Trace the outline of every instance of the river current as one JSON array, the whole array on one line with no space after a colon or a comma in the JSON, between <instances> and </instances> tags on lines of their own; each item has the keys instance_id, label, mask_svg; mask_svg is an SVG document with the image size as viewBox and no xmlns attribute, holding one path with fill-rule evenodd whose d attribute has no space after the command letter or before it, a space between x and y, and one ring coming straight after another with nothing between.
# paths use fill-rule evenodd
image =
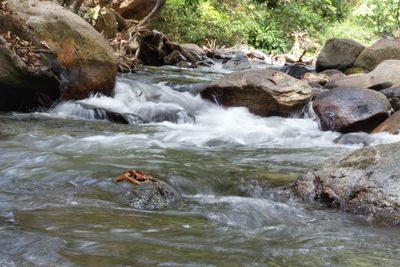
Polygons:
<instances>
[{"instance_id":1,"label":"river current","mask_svg":"<svg viewBox=\"0 0 400 267\"><path fill-rule=\"evenodd\" d=\"M290 196L287 189L299 176L324 160L350 152L362 146L357 144L349 146L335 144L338 133L320 131L311 110L302 118L259 117L251 114L244 108L224 108L203 100L198 96L196 83L215 79L223 74L219 69L206 69L193 71L164 68L119 76L114 97L95 95L80 101L61 103L46 112L26 114L16 113L0 113L0 266L396 266L400 265L400 231L396 228L374 226L365 218L327 209L315 204L305 204ZM171 185L182 195L182 201L170 208L159 210L140 210L130 207L121 186L112 181L127 168L139 169ZM397 142L400 138L386 134L372 136L374 144ZM110 122L116 113L130 124L121 124Z\"/></svg>"}]
</instances>

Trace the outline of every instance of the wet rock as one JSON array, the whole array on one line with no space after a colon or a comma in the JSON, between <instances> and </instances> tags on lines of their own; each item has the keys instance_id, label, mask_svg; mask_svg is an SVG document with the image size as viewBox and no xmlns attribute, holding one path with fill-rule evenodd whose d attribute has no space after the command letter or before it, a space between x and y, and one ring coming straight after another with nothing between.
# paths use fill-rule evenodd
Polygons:
<instances>
[{"instance_id":1,"label":"wet rock","mask_svg":"<svg viewBox=\"0 0 400 267\"><path fill-rule=\"evenodd\" d=\"M188 60L178 51L176 50L169 54L168 56L164 57L164 63L168 65L174 65L182 61L184 62Z\"/></svg>"},{"instance_id":2,"label":"wet rock","mask_svg":"<svg viewBox=\"0 0 400 267\"><path fill-rule=\"evenodd\" d=\"M9 16L18 21L31 31L31 33L55 55L58 63L58 69L53 68L51 72L62 75L67 87L60 92L63 100L86 98L91 92L100 92L107 95L111 93L114 87L115 83L117 67L117 62L112 49L100 34L90 25L80 17L69 10L62 7L56 3L51 1L27 0L11 0L7 2L7 7L10 12ZM5 25L1 24L0 29ZM54 90L60 87L55 86Z\"/></svg>"},{"instance_id":3,"label":"wet rock","mask_svg":"<svg viewBox=\"0 0 400 267\"><path fill-rule=\"evenodd\" d=\"M120 176L114 181L119 182L127 181L131 183L129 192L124 196L128 201L131 207L138 209L152 210L157 209L162 209L170 207L178 202L181 198L180 194L169 185L150 176L145 174L141 171L137 170L133 171L129 170Z\"/></svg>"},{"instance_id":4,"label":"wet rock","mask_svg":"<svg viewBox=\"0 0 400 267\"><path fill-rule=\"evenodd\" d=\"M350 39L341 39L335 38L327 41L320 54L317 59L316 65L317 73L327 69L336 69L344 71L352 67L357 58L365 48L362 44Z\"/></svg>"},{"instance_id":5,"label":"wet rock","mask_svg":"<svg viewBox=\"0 0 400 267\"><path fill-rule=\"evenodd\" d=\"M177 63L176 64L177 67L182 68L191 68L192 66L192 64L184 60L180 61Z\"/></svg>"},{"instance_id":6,"label":"wet rock","mask_svg":"<svg viewBox=\"0 0 400 267\"><path fill-rule=\"evenodd\" d=\"M329 83L342 78L346 77L347 76L340 71L338 70L326 70L319 73L315 73L311 72L307 73L304 74L303 79L309 83L317 83L323 86L324 86Z\"/></svg>"},{"instance_id":7,"label":"wet rock","mask_svg":"<svg viewBox=\"0 0 400 267\"><path fill-rule=\"evenodd\" d=\"M349 76L335 81L329 84L331 88L339 87L348 88L372 88L375 86L380 89L384 89L385 86L389 86L400 87L400 75L397 74L400 73L400 60L386 60L377 66L371 73L354 76Z\"/></svg>"},{"instance_id":8,"label":"wet rock","mask_svg":"<svg viewBox=\"0 0 400 267\"><path fill-rule=\"evenodd\" d=\"M287 65L283 67L282 67L281 71L295 78L299 79L303 78L306 74L310 73L310 69L305 66L296 64L292 64L294 65Z\"/></svg>"},{"instance_id":9,"label":"wet rock","mask_svg":"<svg viewBox=\"0 0 400 267\"><path fill-rule=\"evenodd\" d=\"M138 115L126 113L120 113L104 107L97 107L81 102L77 101L75 105L79 105L88 112L91 112L92 119L101 120L106 120L117 123L125 124L129 124L131 125L141 123L148 123L148 121L146 121ZM57 112L56 107L53 111L53 112ZM79 112L85 112L81 110L80 110Z\"/></svg>"},{"instance_id":10,"label":"wet rock","mask_svg":"<svg viewBox=\"0 0 400 267\"><path fill-rule=\"evenodd\" d=\"M386 132L392 134L399 134L400 130L400 111L399 111L395 113L383 122L377 127L371 132L373 133L377 133Z\"/></svg>"},{"instance_id":11,"label":"wet rock","mask_svg":"<svg viewBox=\"0 0 400 267\"><path fill-rule=\"evenodd\" d=\"M369 134L365 133L347 133L349 134L345 134L333 140L334 143L344 145L360 145L360 144L366 147L367 146L371 145L373 143L373 139Z\"/></svg>"},{"instance_id":12,"label":"wet rock","mask_svg":"<svg viewBox=\"0 0 400 267\"><path fill-rule=\"evenodd\" d=\"M164 58L169 55L174 51L168 43L168 41L165 35L157 31L153 30L154 31L148 31L142 36L140 44L140 52L138 57L145 65L156 66L160 66L165 65Z\"/></svg>"},{"instance_id":13,"label":"wet rock","mask_svg":"<svg viewBox=\"0 0 400 267\"><path fill-rule=\"evenodd\" d=\"M257 115L266 116L270 116L274 115L281 116L288 116L303 109L311 99L312 95L312 88L305 82L292 77L279 71L267 69L252 69L229 74L218 80L209 84L207 88L200 93L202 97L228 107L236 107L240 106L247 107L249 111Z\"/></svg>"},{"instance_id":14,"label":"wet rock","mask_svg":"<svg viewBox=\"0 0 400 267\"><path fill-rule=\"evenodd\" d=\"M384 95L378 92L368 89L346 88L336 88L322 94L314 100L313 108L319 120L321 129L325 131L330 130L344 133L361 131L368 132L372 131L377 126L387 118L391 109L390 103Z\"/></svg>"},{"instance_id":15,"label":"wet rock","mask_svg":"<svg viewBox=\"0 0 400 267\"><path fill-rule=\"evenodd\" d=\"M131 188L131 190L126 197L129 201L129 203L132 208L149 210L160 209L164 209L170 207L175 204L181 199L179 193L170 186L163 182L159 181L155 183L150 181L146 181L140 185Z\"/></svg>"},{"instance_id":16,"label":"wet rock","mask_svg":"<svg viewBox=\"0 0 400 267\"><path fill-rule=\"evenodd\" d=\"M400 87L396 87L394 88L387 88L383 90L380 91L380 93L384 94L388 99L392 106L394 110L395 111L396 111L400 110Z\"/></svg>"},{"instance_id":17,"label":"wet rock","mask_svg":"<svg viewBox=\"0 0 400 267\"><path fill-rule=\"evenodd\" d=\"M197 45L195 44L187 43L185 44L181 44L179 45L182 50L187 54L190 54L195 60L199 62L207 60L208 58L205 51Z\"/></svg>"},{"instance_id":18,"label":"wet rock","mask_svg":"<svg viewBox=\"0 0 400 267\"><path fill-rule=\"evenodd\" d=\"M321 202L330 207L357 214L366 216L374 222L381 224L389 224L400 225L400 164L400 143L395 144L382 145L361 149L354 152L349 155L328 160L319 167L309 172L298 179L294 186L295 192L305 201L312 202L316 201Z\"/></svg>"},{"instance_id":19,"label":"wet rock","mask_svg":"<svg viewBox=\"0 0 400 267\"><path fill-rule=\"evenodd\" d=\"M253 66L252 65L246 55L238 55L224 63L223 66L226 69L233 71L239 71L247 69L249 69Z\"/></svg>"},{"instance_id":20,"label":"wet rock","mask_svg":"<svg viewBox=\"0 0 400 267\"><path fill-rule=\"evenodd\" d=\"M373 70L381 63L386 60L396 59L400 60L400 41L396 39L380 39L370 47L365 48L365 49L358 57L353 66L360 68L365 69L369 71Z\"/></svg>"}]
</instances>

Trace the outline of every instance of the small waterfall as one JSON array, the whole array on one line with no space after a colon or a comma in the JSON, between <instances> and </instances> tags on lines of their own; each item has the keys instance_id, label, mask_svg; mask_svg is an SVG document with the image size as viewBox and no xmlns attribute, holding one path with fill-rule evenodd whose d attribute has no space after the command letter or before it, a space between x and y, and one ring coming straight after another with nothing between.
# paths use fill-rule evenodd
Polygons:
<instances>
[{"instance_id":1,"label":"small waterfall","mask_svg":"<svg viewBox=\"0 0 400 267\"><path fill-rule=\"evenodd\" d=\"M51 114L64 117L79 118L93 120L107 120L131 124L169 121L175 123L194 123L196 112L206 106L205 101L201 100L199 96L194 96L187 92L178 92L163 84L152 84L123 78L119 78L113 96L110 97L98 94L93 95L86 99L75 101L69 101L61 103L49 111Z\"/></svg>"},{"instance_id":2,"label":"small waterfall","mask_svg":"<svg viewBox=\"0 0 400 267\"><path fill-rule=\"evenodd\" d=\"M156 140L164 147L179 147L183 146L200 147L211 147L239 145L275 148L277 147L300 148L343 146L332 142L339 137L341 133L320 131L311 103L298 113L289 118L275 117L262 117L252 114L244 107L225 108L214 104L201 98L195 91L204 85L188 86L181 85L177 91L162 82L152 82L147 77L140 79L118 78L116 87L113 96L93 95L86 99L61 103L49 111L51 115L72 118L78 118L92 120L105 120L133 125L141 123L153 123L158 128L149 140ZM386 134L373 135L371 144L377 144L398 141L400 137ZM134 136L124 136L128 140L135 140Z\"/></svg>"}]
</instances>

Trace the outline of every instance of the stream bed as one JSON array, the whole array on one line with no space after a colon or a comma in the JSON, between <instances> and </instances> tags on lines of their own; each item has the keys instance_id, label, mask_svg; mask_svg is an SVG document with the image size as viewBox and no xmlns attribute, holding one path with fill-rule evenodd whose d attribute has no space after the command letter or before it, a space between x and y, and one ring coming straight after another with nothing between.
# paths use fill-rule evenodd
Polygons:
<instances>
[{"instance_id":1,"label":"stream bed","mask_svg":"<svg viewBox=\"0 0 400 267\"><path fill-rule=\"evenodd\" d=\"M378 266L400 266L400 231L396 228L374 226L364 218L301 202L288 194L290 185L303 173L322 161L358 149L359 145L347 146L334 144L333 140L341 135L331 132L321 132L311 112L304 118L263 118L252 115L244 108L224 108L205 101L196 95L197 83L215 79L223 74L220 70L206 69L193 71L165 68L119 76L114 97L94 96L81 101L62 103L45 112L28 114L0 113L0 266ZM170 208L159 210L140 210L130 207L124 193L113 179L129 168L141 170L171 185L182 195L182 200ZM376 144L400 141L399 137L382 134L373 137ZM110 112L122 115L130 124L119 124L108 121Z\"/></svg>"}]
</instances>

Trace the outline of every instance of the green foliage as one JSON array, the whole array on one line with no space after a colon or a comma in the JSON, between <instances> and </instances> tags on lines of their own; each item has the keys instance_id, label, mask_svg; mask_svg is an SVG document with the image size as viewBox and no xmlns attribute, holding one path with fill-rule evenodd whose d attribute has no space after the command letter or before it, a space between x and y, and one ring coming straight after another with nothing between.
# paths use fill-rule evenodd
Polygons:
<instances>
[{"instance_id":1,"label":"green foliage","mask_svg":"<svg viewBox=\"0 0 400 267\"><path fill-rule=\"evenodd\" d=\"M379 21L393 13L394 5L384 4L395 0L382 0L378 5L383 11L370 5L380 1L366 0L368 6L373 11L357 15L358 19L349 19L353 9L361 5L360 0L227 0L223 1L217 0L167 0L166 5L155 28L165 33L173 40L180 42L191 42L204 45L208 40L214 40L221 45L232 46L241 42L269 52L278 53L289 51L294 42L293 33L300 32L306 32L311 41L321 45L325 40L334 37L348 37L365 41L371 32L369 28L363 27L361 20L368 19L370 27L375 27L377 10L379 15ZM390 17L391 23L388 27L395 25L397 19Z\"/></svg>"},{"instance_id":2,"label":"green foliage","mask_svg":"<svg viewBox=\"0 0 400 267\"><path fill-rule=\"evenodd\" d=\"M400 0L382 0L378 1L372 0L367 0L357 9L356 13L359 17L362 22L366 23L368 26L373 28L376 34L383 36L391 35L399 37L400 19Z\"/></svg>"}]
</instances>

